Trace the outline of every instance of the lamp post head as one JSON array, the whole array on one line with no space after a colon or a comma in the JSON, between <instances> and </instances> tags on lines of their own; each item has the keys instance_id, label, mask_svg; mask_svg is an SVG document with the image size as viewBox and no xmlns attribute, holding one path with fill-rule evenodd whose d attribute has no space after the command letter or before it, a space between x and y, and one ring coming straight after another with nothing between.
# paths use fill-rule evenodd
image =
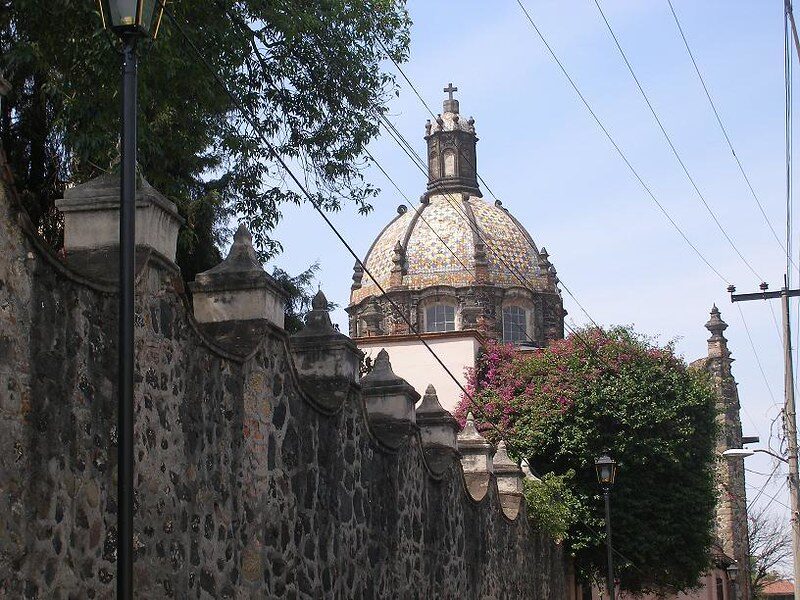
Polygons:
<instances>
[{"instance_id":1,"label":"lamp post head","mask_svg":"<svg viewBox=\"0 0 800 600\"><path fill-rule=\"evenodd\" d=\"M738 574L739 568L737 562L732 562L727 568L726 570L731 580L735 580Z\"/></svg>"},{"instance_id":2,"label":"lamp post head","mask_svg":"<svg viewBox=\"0 0 800 600\"><path fill-rule=\"evenodd\" d=\"M722 455L728 458L745 458L754 455L754 450L747 449L741 448L732 448L722 452Z\"/></svg>"},{"instance_id":3,"label":"lamp post head","mask_svg":"<svg viewBox=\"0 0 800 600\"><path fill-rule=\"evenodd\" d=\"M598 482L604 490L608 490L613 486L615 479L617 467L616 462L606 454L604 454L595 460L595 465L597 474Z\"/></svg>"},{"instance_id":4,"label":"lamp post head","mask_svg":"<svg viewBox=\"0 0 800 600\"><path fill-rule=\"evenodd\" d=\"M769 450L761 448L748 449L742 448L732 448L722 452L722 456L729 458L739 458L743 459L753 455L756 453L761 453L769 455L772 457L785 463L789 462L788 458L775 453Z\"/></svg>"},{"instance_id":5,"label":"lamp post head","mask_svg":"<svg viewBox=\"0 0 800 600\"><path fill-rule=\"evenodd\" d=\"M163 6L166 0L98 0L99 9L104 27L110 29L119 36L156 37L163 12Z\"/></svg>"}]
</instances>

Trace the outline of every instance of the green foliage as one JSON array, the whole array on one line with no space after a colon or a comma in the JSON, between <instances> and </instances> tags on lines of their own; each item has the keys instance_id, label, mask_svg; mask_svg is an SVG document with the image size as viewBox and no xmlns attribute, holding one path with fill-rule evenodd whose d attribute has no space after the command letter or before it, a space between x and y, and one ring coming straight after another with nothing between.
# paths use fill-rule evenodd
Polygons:
<instances>
[{"instance_id":1,"label":"green foliage","mask_svg":"<svg viewBox=\"0 0 800 600\"><path fill-rule=\"evenodd\" d=\"M276 282L288 295L288 299L286 307L284 328L288 333L293 334L304 328L305 324L304 317L311 308L312 299L316 292L313 288L313 283L315 276L319 269L318 263L314 263L308 269L293 277L280 268L274 267L272 275ZM332 310L338 306L334 303L328 302L328 310Z\"/></svg>"},{"instance_id":2,"label":"green foliage","mask_svg":"<svg viewBox=\"0 0 800 600\"><path fill-rule=\"evenodd\" d=\"M528 460L535 473L576 473L568 483L575 500L566 542L583 577L590 580L605 570L604 508L594 469L594 459L607 449L620 465L612 496L613 538L621 587L630 591L672 592L692 587L710 563L713 518L716 496L714 481L715 398L707 373L687 367L670 346L662 347L624 327L605 332L595 328L582 330L533 353L518 353L511 348L491 343L482 355L469 383L480 410L471 407L478 423L482 420L487 438L497 437L487 420L503 431L511 453ZM464 399L459 409L462 416L471 405Z\"/></svg>"},{"instance_id":3,"label":"green foliage","mask_svg":"<svg viewBox=\"0 0 800 600\"><path fill-rule=\"evenodd\" d=\"M376 191L362 176L364 146L378 133L374 109L379 111L395 88L393 78L379 68L387 55L402 61L408 52L408 18L402 0L290 2L283 0L216 0L209 2L170 2L167 6L234 93L258 120L260 129L289 163L302 173L317 201L327 210L339 210L346 201L366 213ZM13 86L0 115L2 139L17 180L17 186L34 223L53 245L60 244L60 221L53 204L67 186L85 181L108 169L116 159L119 124L120 61L112 35L102 30L94 0L0 0L0 68ZM142 41L139 47L139 161L147 180L177 204L189 223L180 238L179 262L187 277L216 263L218 237L226 232L218 227L234 215L246 222L264 259L280 251L280 243L268 235L281 218L281 205L305 201L296 191L288 189L273 158L184 40L170 19L165 15L156 42Z\"/></svg>"},{"instance_id":4,"label":"green foliage","mask_svg":"<svg viewBox=\"0 0 800 600\"><path fill-rule=\"evenodd\" d=\"M545 474L541 479L535 480L525 479L524 484L524 496L526 501L528 517L531 522L536 528L549 534L556 540L563 541L567 536L569 530L576 522L576 514L579 507L578 499L574 496L571 485L575 474L572 470L563 475L557 475L553 473Z\"/></svg>"}]
</instances>

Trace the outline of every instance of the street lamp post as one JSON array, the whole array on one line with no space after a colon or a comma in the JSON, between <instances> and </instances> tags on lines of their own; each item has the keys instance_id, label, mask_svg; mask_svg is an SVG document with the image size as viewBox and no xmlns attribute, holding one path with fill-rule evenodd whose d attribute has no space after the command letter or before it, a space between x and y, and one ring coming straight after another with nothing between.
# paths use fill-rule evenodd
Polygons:
<instances>
[{"instance_id":1,"label":"street lamp post","mask_svg":"<svg viewBox=\"0 0 800 600\"><path fill-rule=\"evenodd\" d=\"M732 600L739 600L739 597L737 579L738 571L739 571L737 563L735 561L729 565L726 570L727 570L729 581L731 585L731 592Z\"/></svg>"},{"instance_id":2,"label":"street lamp post","mask_svg":"<svg viewBox=\"0 0 800 600\"><path fill-rule=\"evenodd\" d=\"M134 380L134 295L135 261L135 210L137 147L137 68L136 45L140 38L157 34L163 7L162 0L99 0L99 9L104 27L110 28L122 40L122 111L120 192L119 285L120 289L118 335L118 402L117 561L117 599L131 600L133 596L133 514L134 426L133 392Z\"/></svg>"},{"instance_id":3,"label":"street lamp post","mask_svg":"<svg viewBox=\"0 0 800 600\"><path fill-rule=\"evenodd\" d=\"M790 468L789 491L792 502L792 506L800 506L800 489L796 483L796 478L791 478L792 459L791 455L787 458L769 450L761 448L745 449L747 448L731 448L722 452L723 456L729 459L743 459L758 453L766 454L778 460L788 464ZM798 534L798 515L796 511L792 511L791 519L793 534L793 556L795 568L795 579L799 570L800 560L800 556L798 556L798 548L800 548L800 534ZM800 591L798 591L797 578L795 582L794 596L795 600L800 600ZM735 578L738 571L738 567L733 569L729 566L728 571L729 575ZM795 485L791 484L794 480Z\"/></svg>"},{"instance_id":4,"label":"street lamp post","mask_svg":"<svg viewBox=\"0 0 800 600\"><path fill-rule=\"evenodd\" d=\"M595 463L598 481L604 494L605 504L605 514L607 557L607 589L610 600L614 600L615 596L613 560L611 534L610 507L610 492L615 480L616 472L616 462L605 454L596 459Z\"/></svg>"}]
</instances>

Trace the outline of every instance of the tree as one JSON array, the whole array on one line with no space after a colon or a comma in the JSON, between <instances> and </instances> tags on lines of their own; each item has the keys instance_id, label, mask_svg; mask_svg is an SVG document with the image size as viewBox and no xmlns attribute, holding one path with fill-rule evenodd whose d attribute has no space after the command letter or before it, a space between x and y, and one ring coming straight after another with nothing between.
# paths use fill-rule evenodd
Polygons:
<instances>
[{"instance_id":1,"label":"tree","mask_svg":"<svg viewBox=\"0 0 800 600\"><path fill-rule=\"evenodd\" d=\"M792 550L791 539L791 528L785 520L762 511L748 516L748 530L750 546L750 566L751 586L756 597L761 598L760 593L764 585L779 577L791 557Z\"/></svg>"},{"instance_id":2,"label":"tree","mask_svg":"<svg viewBox=\"0 0 800 600\"><path fill-rule=\"evenodd\" d=\"M402 0L292 2L283 0L216 0L209 2L169 2L168 9L250 113L281 156L301 172L316 200L325 210L338 210L348 201L365 213L376 190L362 177L364 147L377 133L376 110L381 110L394 87L394 79L379 67L387 56L401 62L407 55L409 20ZM102 31L94 0L0 0L0 68L13 87L1 114L2 144L7 151L24 204L42 236L58 247L62 229L53 204L67 186L85 181L110 168L117 156L119 100L119 61L111 34ZM264 144L250 128L186 42L172 20L165 15L156 41L140 44L139 125L139 160L147 180L175 202L188 221L179 239L178 261L187 278L219 261L218 245L226 222L233 217L246 221L264 259L280 251L280 243L269 235L281 217L281 205L305 201L298 191L285 184L284 175Z\"/></svg>"},{"instance_id":3,"label":"tree","mask_svg":"<svg viewBox=\"0 0 800 600\"><path fill-rule=\"evenodd\" d=\"M273 268L272 275L278 285L286 292L288 299L286 306L284 329L290 334L296 333L305 327L305 315L310 311L313 298L316 293L313 288L313 280L319 269L318 263L314 263L306 270L295 276L291 276L285 271L277 267ZM336 303L328 302L328 311L337 307Z\"/></svg>"},{"instance_id":4,"label":"tree","mask_svg":"<svg viewBox=\"0 0 800 600\"><path fill-rule=\"evenodd\" d=\"M706 373L688 368L669 345L662 347L624 327L606 332L593 328L582 330L543 349L524 353L497 343L488 344L467 384L473 399L463 398L457 411L460 418L470 409L487 437L495 443L501 431L511 454L528 460L532 469L546 480L554 475L569 491L569 506L556 517L570 517L565 540L584 581L596 580L605 570L604 508L594 469L595 457L608 450L620 466L613 492L612 513L616 569L622 588L634 593L645 591L672 592L693 587L709 565L716 494L714 479L715 404L713 391Z\"/></svg>"}]
</instances>

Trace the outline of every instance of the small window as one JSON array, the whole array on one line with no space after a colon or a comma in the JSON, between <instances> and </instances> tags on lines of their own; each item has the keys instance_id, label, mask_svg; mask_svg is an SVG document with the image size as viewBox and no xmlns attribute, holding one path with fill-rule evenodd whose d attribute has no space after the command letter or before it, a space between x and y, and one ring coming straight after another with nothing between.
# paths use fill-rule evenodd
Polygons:
<instances>
[{"instance_id":1,"label":"small window","mask_svg":"<svg viewBox=\"0 0 800 600\"><path fill-rule=\"evenodd\" d=\"M444 152L443 156L444 160L444 176L451 176L455 175L455 153L451 150L449 150Z\"/></svg>"},{"instance_id":2,"label":"small window","mask_svg":"<svg viewBox=\"0 0 800 600\"><path fill-rule=\"evenodd\" d=\"M528 340L527 331L527 317L526 310L518 306L511 306L503 309L503 341L507 343L520 343Z\"/></svg>"},{"instance_id":3,"label":"small window","mask_svg":"<svg viewBox=\"0 0 800 600\"><path fill-rule=\"evenodd\" d=\"M426 332L432 332L455 331L455 306L444 304L436 304L426 308Z\"/></svg>"},{"instance_id":4,"label":"small window","mask_svg":"<svg viewBox=\"0 0 800 600\"><path fill-rule=\"evenodd\" d=\"M429 162L431 173L432 178L438 178L440 175L440 166L438 156L436 150L431 150Z\"/></svg>"},{"instance_id":5,"label":"small window","mask_svg":"<svg viewBox=\"0 0 800 600\"><path fill-rule=\"evenodd\" d=\"M718 577L716 579L716 588L717 600L724 600L724 587L722 578Z\"/></svg>"}]
</instances>

